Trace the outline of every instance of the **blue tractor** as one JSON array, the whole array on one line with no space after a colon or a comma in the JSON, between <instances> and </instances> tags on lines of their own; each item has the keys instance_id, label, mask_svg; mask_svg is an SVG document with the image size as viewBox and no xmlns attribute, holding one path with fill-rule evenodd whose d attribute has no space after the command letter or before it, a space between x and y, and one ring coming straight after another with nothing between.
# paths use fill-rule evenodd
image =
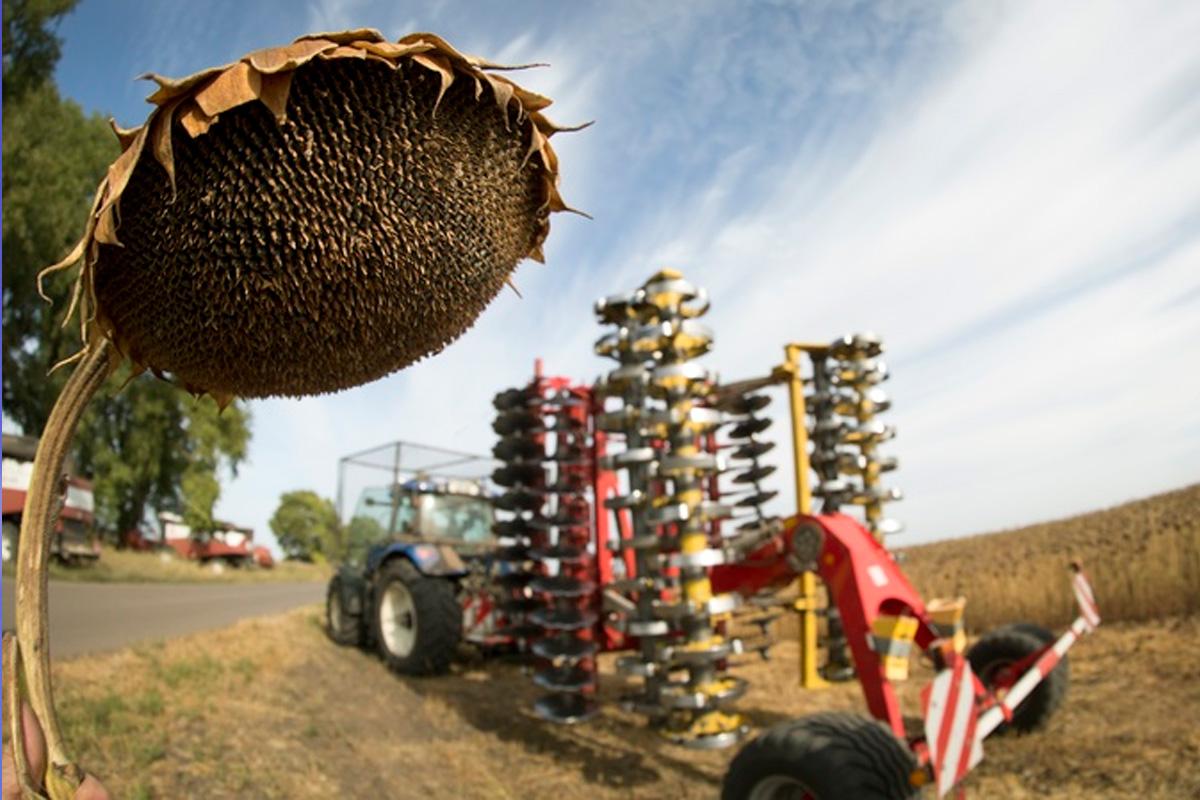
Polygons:
<instances>
[{"instance_id":1,"label":"blue tractor","mask_svg":"<svg viewBox=\"0 0 1200 800\"><path fill-rule=\"evenodd\" d=\"M363 489L353 515L376 521L377 541L360 544L329 582L326 606L326 628L331 640L341 645L374 648L392 671L406 675L431 675L445 672L463 639L482 645L498 644L502 638L495 634L499 621L487 590L487 563L495 548L492 504L486 492L486 481L439 478L424 470L411 479Z\"/></svg>"}]
</instances>

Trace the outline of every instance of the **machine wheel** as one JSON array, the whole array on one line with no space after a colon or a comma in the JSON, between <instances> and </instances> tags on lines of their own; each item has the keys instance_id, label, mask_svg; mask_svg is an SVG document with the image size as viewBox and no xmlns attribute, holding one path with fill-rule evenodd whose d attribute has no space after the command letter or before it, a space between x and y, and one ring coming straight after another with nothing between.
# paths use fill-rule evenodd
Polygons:
<instances>
[{"instance_id":1,"label":"machine wheel","mask_svg":"<svg viewBox=\"0 0 1200 800\"><path fill-rule=\"evenodd\" d=\"M1001 693L1020 676L1012 673L1011 667L1054 641L1056 637L1044 628L1028 623L1013 623L988 632L969 649L967 656L972 669L984 685ZM1069 666L1065 656L1054 669L1015 710L1012 722L997 729L998 734L1012 728L1020 733L1027 733L1043 727L1065 698L1069 681Z\"/></svg>"},{"instance_id":2,"label":"machine wheel","mask_svg":"<svg viewBox=\"0 0 1200 800\"><path fill-rule=\"evenodd\" d=\"M337 644L345 646L358 646L363 644L365 639L365 628L361 616L352 614L345 609L341 595L341 581L336 577L330 581L327 593L326 610L326 631L330 639Z\"/></svg>"},{"instance_id":3,"label":"machine wheel","mask_svg":"<svg viewBox=\"0 0 1200 800\"><path fill-rule=\"evenodd\" d=\"M19 526L11 520L5 520L2 524L2 556L5 563L16 559L19 534Z\"/></svg>"},{"instance_id":4,"label":"machine wheel","mask_svg":"<svg viewBox=\"0 0 1200 800\"><path fill-rule=\"evenodd\" d=\"M374 595L373 634L380 653L389 668L400 674L423 675L445 673L462 637L462 612L457 599L454 585L449 579L423 576L408 560L394 559L383 566L376 579Z\"/></svg>"},{"instance_id":5,"label":"machine wheel","mask_svg":"<svg viewBox=\"0 0 1200 800\"><path fill-rule=\"evenodd\" d=\"M777 725L747 744L734 759L725 777L721 800L900 800L919 796L919 790L911 786L909 778L917 762L906 745L881 723L859 715L843 712L824 712Z\"/></svg>"}]
</instances>

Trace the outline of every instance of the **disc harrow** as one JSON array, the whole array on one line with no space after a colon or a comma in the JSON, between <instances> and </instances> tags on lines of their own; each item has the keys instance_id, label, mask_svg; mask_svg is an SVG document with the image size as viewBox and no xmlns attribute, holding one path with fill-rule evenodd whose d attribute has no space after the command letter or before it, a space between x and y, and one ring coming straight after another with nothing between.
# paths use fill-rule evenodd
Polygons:
<instances>
[{"instance_id":1,"label":"disc harrow","mask_svg":"<svg viewBox=\"0 0 1200 800\"><path fill-rule=\"evenodd\" d=\"M878 447L895 436L895 428L878 420L877 415L888 410L891 404L887 395L878 385L890 377L886 364L880 357L884 350L881 338L869 332L840 337L833 341L825 352L813 354L813 392L810 403L814 416L812 465L821 478L814 494L821 499L823 510L833 512L845 505L862 507L867 529L881 542L886 535L902 532L904 526L898 521L884 516L884 503L903 499L900 490L881 486L881 475L898 467L897 458L879 455Z\"/></svg>"},{"instance_id":2,"label":"disc harrow","mask_svg":"<svg viewBox=\"0 0 1200 800\"><path fill-rule=\"evenodd\" d=\"M507 489L493 501L497 509L514 515L496 524L496 534L516 542L497 551L496 559L509 566L494 578L497 592L506 598L499 605L515 623L511 632L534 663L533 682L550 693L535 701L534 712L550 721L566 723L582 722L596 713L596 642L592 631L597 626L595 565L588 546L591 538L589 396L587 388L569 387L564 380L538 376L524 389L507 390L496 396L497 418L492 428L502 437L492 452L507 463L495 471L494 482Z\"/></svg>"},{"instance_id":3,"label":"disc harrow","mask_svg":"<svg viewBox=\"0 0 1200 800\"><path fill-rule=\"evenodd\" d=\"M873 334L854 334L826 343L787 343L784 361L764 376L724 385L700 361L713 347L713 333L700 321L710 306L705 291L665 269L633 291L596 302L595 317L609 329L594 344L595 353L616 362L591 389L534 381L536 399L513 399L520 407L497 420L497 455L509 460L496 476L507 488L496 503L512 515L496 531L515 540L498 554L526 566L498 578L530 633L530 653L540 664L533 681L550 693L535 704L539 715L558 722L578 722L597 712L596 655L621 650L613 665L625 682L622 704L644 716L670 743L693 748L727 747L742 739L749 725L731 706L747 692L747 680L729 672L748 653L766 658L773 643L769 628L788 609L799 612L800 684L815 690L830 680L859 680L873 723L840 712L789 723L745 746L727 775L722 796L730 798L781 796L859 797L863 786L894 786L887 796L907 797L935 779L941 797L962 781L982 750L971 726L985 735L1021 715L1019 703L1052 672L1067 648L1099 622L1093 592L1077 564L1073 584L1083 614L1062 637L1030 635L1028 626L1001 628L994 640L1020 649L1018 666L990 685L970 672L989 649L967 651L962 629L963 598L921 600L883 541L902 527L883 513L902 493L881 483L898 461L880 452L896 431L879 417L889 409L882 342ZM771 451L768 388L786 386L796 513L780 518L766 511L777 493L777 467L763 460ZM895 683L907 679L913 649L919 649L938 672L923 694L923 732L902 709ZM836 763L842 751L865 756L851 768ZM824 670L820 666L822 615L826 624ZM956 736L974 744L942 747ZM790 585L796 589L794 600L779 596Z\"/></svg>"},{"instance_id":4,"label":"disc harrow","mask_svg":"<svg viewBox=\"0 0 1200 800\"><path fill-rule=\"evenodd\" d=\"M708 571L727 559L718 534L721 520L734 514L731 506L716 501L715 479L726 467L713 446L716 428L732 420L729 414L706 405L717 377L695 361L712 347L713 334L696 320L708 310L707 294L672 271L662 271L631 295L603 300L596 305L599 321L620 326L597 343L596 352L615 357L620 364L601 384L603 394L620 399L621 407L605 415L625 437L626 451L611 458L612 466L628 472L629 493L609 505L631 510L634 535L622 545L634 551L638 578L628 595L632 607L625 619L625 631L639 640L638 657L620 660L618 670L642 679L641 690L625 699L629 706L649 715L663 735L678 744L698 748L725 747L739 740L747 729L741 717L723 708L744 693L745 683L726 676L726 661L734 648L716 617L730 613L737 604L734 595L714 595ZM752 493L746 507L758 502Z\"/></svg>"}]
</instances>

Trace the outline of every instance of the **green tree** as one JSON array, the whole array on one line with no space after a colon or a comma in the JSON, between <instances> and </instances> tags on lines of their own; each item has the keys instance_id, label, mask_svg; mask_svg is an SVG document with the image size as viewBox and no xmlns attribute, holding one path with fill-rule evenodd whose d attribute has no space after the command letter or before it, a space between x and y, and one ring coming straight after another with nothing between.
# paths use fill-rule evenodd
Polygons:
<instances>
[{"instance_id":1,"label":"green tree","mask_svg":"<svg viewBox=\"0 0 1200 800\"><path fill-rule=\"evenodd\" d=\"M188 441L186 446L187 464L182 473L180 482L181 510L184 522L196 530L210 530L213 526L213 509L220 494L219 474L227 469L235 479L238 467L246 455L250 437L249 412L239 403L233 403L221 412L211 398L207 397L193 403L187 412L186 427Z\"/></svg>"},{"instance_id":2,"label":"green tree","mask_svg":"<svg viewBox=\"0 0 1200 800\"><path fill-rule=\"evenodd\" d=\"M280 498L280 503L269 523L285 555L295 558L311 558L318 555L333 557L340 541L339 519L332 502L311 491L301 490L285 493Z\"/></svg>"},{"instance_id":3,"label":"green tree","mask_svg":"<svg viewBox=\"0 0 1200 800\"><path fill-rule=\"evenodd\" d=\"M82 234L92 196L107 167L119 151L113 134L98 115L85 115L76 103L60 99L54 85L44 84L15 101L4 97L3 142L3 405L6 414L30 433L42 430L52 404L68 373L65 369L47 377L51 366L80 348L78 327L62 325L66 302L49 305L36 293L37 272L66 255ZM70 296L71 277L57 274L46 281L47 295L64 299Z\"/></svg>"},{"instance_id":4,"label":"green tree","mask_svg":"<svg viewBox=\"0 0 1200 800\"><path fill-rule=\"evenodd\" d=\"M61 17L77 5L78 0L3 0L3 92L7 106L8 101L18 99L23 93L48 81L60 55L61 42L52 29Z\"/></svg>"},{"instance_id":5,"label":"green tree","mask_svg":"<svg viewBox=\"0 0 1200 800\"><path fill-rule=\"evenodd\" d=\"M38 271L62 258L81 236L95 188L119 150L116 138L99 114L86 115L76 103L62 99L50 79L62 45L52 29L60 17L75 5L75 0L4 0L3 201L3 410L26 433L39 434L70 369L47 375L52 366L81 347L78 327L61 325L72 286L72 275L50 276L46 292L59 301L52 307L35 292ZM93 404L76 437L77 465L94 480L99 523L119 533L139 524L147 507L178 509L199 531L210 527L223 469L234 469L245 456L249 438L249 418L243 406L233 405L219 416L212 401L198 402L171 385L143 375L117 390L129 373L125 367Z\"/></svg>"},{"instance_id":6,"label":"green tree","mask_svg":"<svg viewBox=\"0 0 1200 800\"><path fill-rule=\"evenodd\" d=\"M306 489L281 494L280 503L269 524L285 554L294 558L309 558L320 556L336 562L345 561L360 556L372 545L384 538L384 527L370 517L356 516L346 525L341 524L332 501Z\"/></svg>"},{"instance_id":7,"label":"green tree","mask_svg":"<svg viewBox=\"0 0 1200 800\"><path fill-rule=\"evenodd\" d=\"M334 560L343 561L361 559L369 548L385 538L385 531L383 526L376 520L370 517L356 516L344 527L340 550Z\"/></svg>"},{"instance_id":8,"label":"green tree","mask_svg":"<svg viewBox=\"0 0 1200 800\"><path fill-rule=\"evenodd\" d=\"M220 413L211 398L195 400L167 382L141 376L122 389L119 380L110 381L82 421L77 438L80 470L94 476L97 521L101 527L119 534L139 524L147 509L176 509L192 529L202 533L212 528L214 506L220 494L219 474L228 469L234 476L247 451L250 434L249 412L237 401Z\"/></svg>"}]
</instances>

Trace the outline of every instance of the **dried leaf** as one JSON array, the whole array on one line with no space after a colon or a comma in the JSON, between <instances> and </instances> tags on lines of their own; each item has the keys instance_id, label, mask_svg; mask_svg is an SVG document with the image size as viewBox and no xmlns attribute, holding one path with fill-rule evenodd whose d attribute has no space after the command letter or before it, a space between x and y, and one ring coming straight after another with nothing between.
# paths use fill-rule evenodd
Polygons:
<instances>
[{"instance_id":1,"label":"dried leaf","mask_svg":"<svg viewBox=\"0 0 1200 800\"><path fill-rule=\"evenodd\" d=\"M354 41L354 46L359 47L369 53L393 60L414 54L428 52L434 49L433 45L426 43L402 44L384 41L377 42L369 41Z\"/></svg>"},{"instance_id":2,"label":"dried leaf","mask_svg":"<svg viewBox=\"0 0 1200 800\"><path fill-rule=\"evenodd\" d=\"M454 78L454 71L449 61L443 57L421 54L412 55L413 61L437 73L440 79L440 89L434 105L434 115L446 91L453 82Z\"/></svg>"},{"instance_id":3,"label":"dried leaf","mask_svg":"<svg viewBox=\"0 0 1200 800\"><path fill-rule=\"evenodd\" d=\"M370 42L382 42L386 39L379 30L372 28L361 28L337 32L324 32L305 35L298 38L296 42L311 40L325 40L340 44L347 44L360 40Z\"/></svg>"},{"instance_id":4,"label":"dried leaf","mask_svg":"<svg viewBox=\"0 0 1200 800\"><path fill-rule=\"evenodd\" d=\"M138 127L125 129L118 126L115 119L110 119L109 122L111 128L117 137L122 150L126 149L135 139L138 132Z\"/></svg>"},{"instance_id":5,"label":"dried leaf","mask_svg":"<svg viewBox=\"0 0 1200 800\"><path fill-rule=\"evenodd\" d=\"M280 73L263 75L262 78L260 99L267 107L275 117L278 122L282 123L286 118L286 107L294 72L289 71Z\"/></svg>"},{"instance_id":6,"label":"dried leaf","mask_svg":"<svg viewBox=\"0 0 1200 800\"><path fill-rule=\"evenodd\" d=\"M88 252L96 246L93 240L93 232L96 212L107 193L107 177L100 183L94 195L84 233L80 240L62 260L44 268L38 274L36 280L37 290L40 297L48 303L53 302L44 292L44 280L46 276L70 267L79 261Z\"/></svg>"},{"instance_id":7,"label":"dried leaf","mask_svg":"<svg viewBox=\"0 0 1200 800\"><path fill-rule=\"evenodd\" d=\"M411 44L418 43L432 45L431 49L435 49L455 61L470 63L470 59L439 36L426 32L420 32L407 35L398 40L398 44Z\"/></svg>"},{"instance_id":8,"label":"dried leaf","mask_svg":"<svg viewBox=\"0 0 1200 800\"><path fill-rule=\"evenodd\" d=\"M337 48L320 53L319 56L324 59L337 58L344 58L348 57L361 59L365 58L367 54L365 50L356 47L342 46L338 46Z\"/></svg>"},{"instance_id":9,"label":"dried leaf","mask_svg":"<svg viewBox=\"0 0 1200 800\"><path fill-rule=\"evenodd\" d=\"M176 185L172 138L172 123L180 102L174 102L164 108L152 121L150 135L152 151L156 159L166 172L170 182L173 201L176 195Z\"/></svg>"},{"instance_id":10,"label":"dried leaf","mask_svg":"<svg viewBox=\"0 0 1200 800\"><path fill-rule=\"evenodd\" d=\"M219 391L210 391L209 393L214 399L218 407L218 414L221 414L233 401L235 399L233 394Z\"/></svg>"},{"instance_id":11,"label":"dried leaf","mask_svg":"<svg viewBox=\"0 0 1200 800\"><path fill-rule=\"evenodd\" d=\"M207 116L215 118L223 112L237 107L259 97L262 89L260 73L248 63L244 61L235 64L215 78L196 93L194 98L196 103Z\"/></svg>"},{"instance_id":12,"label":"dried leaf","mask_svg":"<svg viewBox=\"0 0 1200 800\"><path fill-rule=\"evenodd\" d=\"M516 96L525 111L530 112L539 111L552 105L553 101L542 95L526 90L504 76L498 75L491 76L494 81L501 82L512 88L512 96Z\"/></svg>"},{"instance_id":13,"label":"dried leaf","mask_svg":"<svg viewBox=\"0 0 1200 800\"><path fill-rule=\"evenodd\" d=\"M129 376L121 384L117 390L118 393L122 391L134 380L143 374L147 371L145 366L137 363L132 363Z\"/></svg>"},{"instance_id":14,"label":"dried leaf","mask_svg":"<svg viewBox=\"0 0 1200 800\"><path fill-rule=\"evenodd\" d=\"M315 39L304 38L286 46L262 49L246 56L244 60L258 72L268 74L294 69L310 60L318 54L336 49L339 44L334 41L324 37Z\"/></svg>"},{"instance_id":15,"label":"dried leaf","mask_svg":"<svg viewBox=\"0 0 1200 800\"><path fill-rule=\"evenodd\" d=\"M97 240L104 243L116 245L120 244L116 236L115 212L114 207L120 195L128 183L145 143L149 124L140 127L129 147L125 150L109 168L106 177L106 197L100 208L95 233Z\"/></svg>"},{"instance_id":16,"label":"dried leaf","mask_svg":"<svg viewBox=\"0 0 1200 800\"><path fill-rule=\"evenodd\" d=\"M507 107L513 96L513 93L511 84L501 81L497 77L484 73L483 77L492 88L496 104L505 115L506 129L509 125L507 114Z\"/></svg>"},{"instance_id":17,"label":"dried leaf","mask_svg":"<svg viewBox=\"0 0 1200 800\"><path fill-rule=\"evenodd\" d=\"M188 102L183 112L179 117L181 123L189 135L194 138L206 132L216 120L203 112L195 102Z\"/></svg>"},{"instance_id":18,"label":"dried leaf","mask_svg":"<svg viewBox=\"0 0 1200 800\"><path fill-rule=\"evenodd\" d=\"M180 79L172 79L153 73L144 73L138 78L151 80L159 84L159 89L147 97L147 102L161 106L173 98L185 93L193 87L227 69L230 65L209 68Z\"/></svg>"}]
</instances>

